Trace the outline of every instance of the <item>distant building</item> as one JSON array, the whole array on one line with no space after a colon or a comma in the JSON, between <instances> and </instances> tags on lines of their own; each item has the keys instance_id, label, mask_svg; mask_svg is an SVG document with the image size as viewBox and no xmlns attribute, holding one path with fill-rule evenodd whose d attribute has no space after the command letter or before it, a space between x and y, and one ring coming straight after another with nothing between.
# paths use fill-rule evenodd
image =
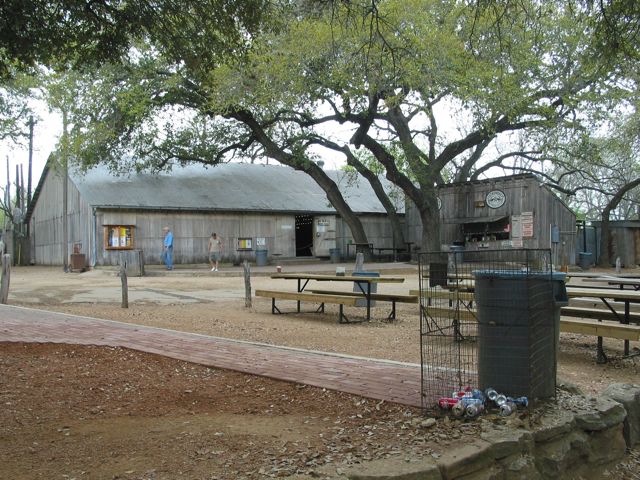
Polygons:
<instances>
[{"instance_id":1,"label":"distant building","mask_svg":"<svg viewBox=\"0 0 640 480\"><path fill-rule=\"evenodd\" d=\"M633 268L640 264L640 220L611 220L609 224L610 235L608 248L611 265L615 265L616 259L620 258L621 266L629 268ZM593 262L596 264L600 256L601 237L601 221L592 221L592 228L587 227L586 235L587 239L586 249L584 246L584 240L579 237L579 248L583 251L591 253Z\"/></svg>"},{"instance_id":2,"label":"distant building","mask_svg":"<svg viewBox=\"0 0 640 480\"><path fill-rule=\"evenodd\" d=\"M329 257L331 249L339 249L343 256L353 240L349 229L327 200L325 193L307 174L283 166L230 163L208 168L200 165L173 168L171 172L156 174L132 174L128 176L115 176L103 168L91 170L84 175L74 171L70 173L68 183L68 244L64 249L62 195L64 174L49 165L45 168L27 213L31 236L31 263L46 265L62 265L66 253L82 251L89 266L118 264L120 252L142 251L147 264L161 263L162 227L169 226L174 232L174 261L179 264L207 263L207 240L215 231L224 243L223 260L254 259L256 250L267 250L270 257ZM348 204L360 218L370 241L377 247L392 247L392 230L385 211L366 180L353 174L337 171L327 171L337 184ZM400 205L401 215L405 206Z\"/></svg>"},{"instance_id":3,"label":"distant building","mask_svg":"<svg viewBox=\"0 0 640 480\"><path fill-rule=\"evenodd\" d=\"M445 249L452 245L461 246L468 251L520 248L551 248L554 264L559 266L575 264L576 230L576 216L559 197L533 175L526 174L444 185L438 188L441 229L441 243ZM406 209L407 239L419 245L422 226L416 207L408 204Z\"/></svg>"}]
</instances>

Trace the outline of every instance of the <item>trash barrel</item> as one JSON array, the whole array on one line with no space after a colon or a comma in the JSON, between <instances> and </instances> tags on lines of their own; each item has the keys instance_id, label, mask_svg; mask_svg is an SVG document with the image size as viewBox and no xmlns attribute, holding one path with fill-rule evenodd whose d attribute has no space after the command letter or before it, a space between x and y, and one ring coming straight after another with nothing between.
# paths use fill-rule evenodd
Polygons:
<instances>
[{"instance_id":1,"label":"trash barrel","mask_svg":"<svg viewBox=\"0 0 640 480\"><path fill-rule=\"evenodd\" d=\"M341 252L339 248L330 248L329 250L330 258L330 262L333 263L340 263L341 257Z\"/></svg>"},{"instance_id":2,"label":"trash barrel","mask_svg":"<svg viewBox=\"0 0 640 480\"><path fill-rule=\"evenodd\" d=\"M567 303L564 272L534 272L526 271L484 270L473 272L475 279L475 299L477 308L478 330L478 382L481 389L492 387L511 396L526 396L531 399L555 396L557 361L557 347L559 339L560 308Z\"/></svg>"},{"instance_id":3,"label":"trash barrel","mask_svg":"<svg viewBox=\"0 0 640 480\"><path fill-rule=\"evenodd\" d=\"M256 265L259 266L263 266L267 265L267 260L268 250L264 249L262 250L256 250L255 254L256 258Z\"/></svg>"},{"instance_id":4,"label":"trash barrel","mask_svg":"<svg viewBox=\"0 0 640 480\"><path fill-rule=\"evenodd\" d=\"M358 284L358 282L354 282L353 288L353 292L362 293L362 289L367 289L367 285L371 287L370 293L377 293L377 283L369 283L371 284L364 283ZM379 272L357 271L359 272L353 272L352 276L374 277L378 277L380 276ZM355 306L366 307L367 304L365 299L358 299ZM375 306L375 302L373 299L370 304L372 307ZM361 289L359 285L363 288Z\"/></svg>"},{"instance_id":5,"label":"trash barrel","mask_svg":"<svg viewBox=\"0 0 640 480\"><path fill-rule=\"evenodd\" d=\"M592 253L590 252L579 252L579 266L584 270L589 270L589 269L592 264Z\"/></svg>"}]
</instances>

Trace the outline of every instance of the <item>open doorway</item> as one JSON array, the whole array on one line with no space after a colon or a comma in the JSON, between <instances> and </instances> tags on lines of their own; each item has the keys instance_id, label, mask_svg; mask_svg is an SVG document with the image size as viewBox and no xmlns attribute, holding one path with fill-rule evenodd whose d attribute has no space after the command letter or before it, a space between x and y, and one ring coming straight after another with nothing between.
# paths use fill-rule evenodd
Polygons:
<instances>
[{"instance_id":1,"label":"open doorway","mask_svg":"<svg viewBox=\"0 0 640 480\"><path fill-rule=\"evenodd\" d=\"M301 257L312 256L313 238L313 216L309 215L295 215L295 230L296 252L296 257Z\"/></svg>"}]
</instances>

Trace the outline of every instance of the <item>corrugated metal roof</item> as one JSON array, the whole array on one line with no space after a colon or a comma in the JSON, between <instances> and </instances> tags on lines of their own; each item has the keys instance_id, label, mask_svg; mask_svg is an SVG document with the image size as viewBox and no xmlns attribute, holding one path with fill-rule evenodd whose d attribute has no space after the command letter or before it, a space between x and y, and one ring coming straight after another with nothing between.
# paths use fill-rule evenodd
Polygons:
<instances>
[{"instance_id":1,"label":"corrugated metal roof","mask_svg":"<svg viewBox=\"0 0 640 480\"><path fill-rule=\"evenodd\" d=\"M309 175L285 166L229 163L207 168L200 165L192 165L184 167L174 167L172 171L156 174L145 173L116 176L103 167L93 169L84 174L74 172L69 175L85 200L92 206L106 208L211 210L270 212L298 212L335 213L324 192ZM367 180L358 175L354 182L354 175L339 171L325 171L336 183L350 207L357 213L386 213ZM391 184L384 179L380 179L387 189ZM404 206L399 211L404 212Z\"/></svg>"}]
</instances>

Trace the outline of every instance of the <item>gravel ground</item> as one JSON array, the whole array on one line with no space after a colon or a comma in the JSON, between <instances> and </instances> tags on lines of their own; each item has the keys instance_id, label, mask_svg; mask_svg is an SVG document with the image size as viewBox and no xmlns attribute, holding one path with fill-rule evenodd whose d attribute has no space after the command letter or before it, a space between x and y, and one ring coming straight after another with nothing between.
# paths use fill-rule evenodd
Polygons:
<instances>
[{"instance_id":1,"label":"gravel ground","mask_svg":"<svg viewBox=\"0 0 640 480\"><path fill-rule=\"evenodd\" d=\"M475 424L443 421L426 426L419 411L342 394L188 364L160 357L118 349L43 345L2 345L0 352L4 379L0 386L0 399L5 406L0 421L7 426L0 435L0 456L12 459L1 468L7 478L264 478L297 474L298 478L331 477L350 465L375 457L405 457L409 461L430 455L477 434ZM120 308L120 281L112 272L94 271L81 274L63 274L57 269L33 267L13 269L10 303L132 323L251 341L415 363L420 363L419 320L415 305L399 305L397 322L386 322L387 305L374 308L373 322L349 325L336 324L337 311L329 308L325 315L270 315L270 300L254 298L252 307L245 308L243 279L223 271L218 275L199 270L191 274L129 278L131 308ZM615 382L638 383L640 356L622 357L621 342L604 342L611 361L603 366L595 363L595 338L562 334L559 361L559 376L593 395ZM417 287L416 269L406 267L383 272L406 275L405 283L379 286L382 292L404 293ZM607 478L638 478L640 454L636 448ZM296 286L289 281L253 276L252 288L290 289ZM639 345L632 343L632 351L637 354Z\"/></svg>"}]
</instances>

